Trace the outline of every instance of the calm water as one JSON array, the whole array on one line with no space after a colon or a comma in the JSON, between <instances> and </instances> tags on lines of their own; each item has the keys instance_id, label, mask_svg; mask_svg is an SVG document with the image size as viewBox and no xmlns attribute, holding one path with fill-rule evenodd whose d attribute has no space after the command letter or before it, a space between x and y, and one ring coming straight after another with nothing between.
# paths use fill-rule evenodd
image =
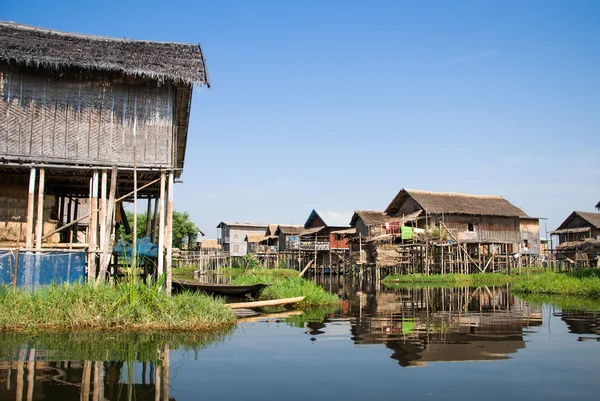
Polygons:
<instances>
[{"instance_id":1,"label":"calm water","mask_svg":"<svg viewBox=\"0 0 600 401\"><path fill-rule=\"evenodd\" d=\"M195 400L199 399L288 400L442 399L447 400L535 400L600 400L600 314L575 308L562 310L552 305L532 306L514 296L505 288L443 288L387 289L372 282L352 282L326 277L323 286L345 299L338 311L311 311L305 314L277 313L273 318L249 318L230 332L206 335L159 334L117 335L108 333L28 336L0 334L0 400Z\"/></svg>"}]
</instances>

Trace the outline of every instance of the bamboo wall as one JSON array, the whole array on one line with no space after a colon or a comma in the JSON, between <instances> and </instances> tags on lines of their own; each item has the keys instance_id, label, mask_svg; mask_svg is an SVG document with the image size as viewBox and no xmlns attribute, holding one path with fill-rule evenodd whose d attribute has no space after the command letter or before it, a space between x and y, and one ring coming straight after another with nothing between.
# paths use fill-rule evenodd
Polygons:
<instances>
[{"instance_id":1,"label":"bamboo wall","mask_svg":"<svg viewBox=\"0 0 600 401\"><path fill-rule=\"evenodd\" d=\"M43 162L53 161L70 163L81 162L99 165L116 165L120 167L132 167L134 158L134 139L138 167L173 167L175 158L173 143L175 88L171 85L99 74L91 77L69 74L60 75L0 64L0 155L28 161Z\"/></svg>"},{"instance_id":2,"label":"bamboo wall","mask_svg":"<svg viewBox=\"0 0 600 401\"><path fill-rule=\"evenodd\" d=\"M28 200L28 185L8 184L4 181L0 180L0 246L13 246L19 240L20 244L24 245L26 237L27 204ZM44 209L43 214L44 218L43 233L48 233L54 230L57 226L57 221L51 217L56 213L53 209L55 202L55 197L51 195L44 195ZM55 243L59 242L59 234L51 236L43 241L46 243Z\"/></svg>"}]
</instances>

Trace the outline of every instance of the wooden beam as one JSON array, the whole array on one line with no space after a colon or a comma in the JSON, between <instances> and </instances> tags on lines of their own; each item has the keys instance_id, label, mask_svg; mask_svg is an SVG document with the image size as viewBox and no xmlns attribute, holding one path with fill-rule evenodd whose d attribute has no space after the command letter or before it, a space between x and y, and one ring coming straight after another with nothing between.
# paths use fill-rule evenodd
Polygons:
<instances>
[{"instance_id":1,"label":"wooden beam","mask_svg":"<svg viewBox=\"0 0 600 401\"><path fill-rule=\"evenodd\" d=\"M42 249L42 240L44 220L43 212L44 210L44 197L45 189L44 191L45 179L45 172L44 168L40 168L39 174L38 193L37 209L36 228L36 249Z\"/></svg>"},{"instance_id":2,"label":"wooden beam","mask_svg":"<svg viewBox=\"0 0 600 401\"><path fill-rule=\"evenodd\" d=\"M98 171L94 171L92 178L92 188L90 202L90 221L88 229L88 240L90 252L88 252L88 270L87 275L88 281L95 280L97 263L96 262L96 257L98 234L98 184L99 179L98 175Z\"/></svg>"},{"instance_id":3,"label":"wooden beam","mask_svg":"<svg viewBox=\"0 0 600 401\"><path fill-rule=\"evenodd\" d=\"M164 211L165 195L165 180L166 182L165 171L161 172L160 185L159 210L158 238L158 253L157 274L159 278L164 272L164 259L165 227L165 215Z\"/></svg>"},{"instance_id":4,"label":"wooden beam","mask_svg":"<svg viewBox=\"0 0 600 401\"><path fill-rule=\"evenodd\" d=\"M117 183L118 171L117 167L113 167L111 174L111 178L109 196L108 204L105 216L104 235L104 239L105 241L101 249L100 264L100 269L97 281L99 283L104 282L111 258L112 241L111 240L114 227L115 201Z\"/></svg>"},{"instance_id":5,"label":"wooden beam","mask_svg":"<svg viewBox=\"0 0 600 401\"><path fill-rule=\"evenodd\" d=\"M26 234L26 248L33 248L33 228L34 210L34 206L35 200L34 198L36 182L36 169L32 167L30 171L29 187L28 194L28 207L27 211Z\"/></svg>"},{"instance_id":6,"label":"wooden beam","mask_svg":"<svg viewBox=\"0 0 600 401\"><path fill-rule=\"evenodd\" d=\"M166 252L166 280L165 282L167 294L171 295L172 273L172 253L173 231L173 200L174 174L171 170L168 174L168 182L166 220L165 238Z\"/></svg>"}]
</instances>

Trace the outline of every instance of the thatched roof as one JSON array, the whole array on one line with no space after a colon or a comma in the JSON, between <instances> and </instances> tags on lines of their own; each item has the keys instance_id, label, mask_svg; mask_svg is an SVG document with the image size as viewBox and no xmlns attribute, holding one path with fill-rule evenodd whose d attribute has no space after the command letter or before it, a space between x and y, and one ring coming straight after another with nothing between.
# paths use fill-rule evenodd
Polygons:
<instances>
[{"instance_id":1,"label":"thatched roof","mask_svg":"<svg viewBox=\"0 0 600 401\"><path fill-rule=\"evenodd\" d=\"M221 245L219 244L217 239L202 239L201 244L201 249L220 249L221 247Z\"/></svg>"},{"instance_id":2,"label":"thatched roof","mask_svg":"<svg viewBox=\"0 0 600 401\"><path fill-rule=\"evenodd\" d=\"M407 200L412 198L420 208L429 214L454 214L509 217L518 217L527 216L526 213L500 196L476 195L434 192L408 189L402 189L396 196L385 210L386 214L396 216L402 206Z\"/></svg>"},{"instance_id":3,"label":"thatched roof","mask_svg":"<svg viewBox=\"0 0 600 401\"><path fill-rule=\"evenodd\" d=\"M114 72L129 76L141 77L161 81L170 81L210 86L203 54L199 45L191 44L146 41L96 36L65 32L8 22L0 22L0 59L22 65L40 67L52 70L63 70L69 68Z\"/></svg>"},{"instance_id":4,"label":"thatched roof","mask_svg":"<svg viewBox=\"0 0 600 401\"><path fill-rule=\"evenodd\" d=\"M296 235L301 233L305 230L303 225L279 225L277 229L276 234L283 233L283 234Z\"/></svg>"},{"instance_id":5,"label":"thatched roof","mask_svg":"<svg viewBox=\"0 0 600 401\"><path fill-rule=\"evenodd\" d=\"M355 234L356 232L356 228L352 227L353 228L350 228L338 230L331 231L331 234L336 234L340 235L343 234Z\"/></svg>"},{"instance_id":6,"label":"thatched roof","mask_svg":"<svg viewBox=\"0 0 600 401\"><path fill-rule=\"evenodd\" d=\"M247 234L245 238L245 241L249 243L257 243L265 239L265 236L262 234Z\"/></svg>"},{"instance_id":7,"label":"thatched roof","mask_svg":"<svg viewBox=\"0 0 600 401\"><path fill-rule=\"evenodd\" d=\"M569 227L572 220L578 216L585 221L592 227L600 230L600 213L573 211L569 216L557 229L551 232L551 234L562 234L566 233L583 232L581 231L574 231L582 228L584 227ZM584 231L588 231L587 229Z\"/></svg>"},{"instance_id":8,"label":"thatched roof","mask_svg":"<svg viewBox=\"0 0 600 401\"><path fill-rule=\"evenodd\" d=\"M266 237L275 235L278 227L280 225L276 224L268 224L265 234Z\"/></svg>"},{"instance_id":9,"label":"thatched roof","mask_svg":"<svg viewBox=\"0 0 600 401\"><path fill-rule=\"evenodd\" d=\"M351 226L355 226L359 218L368 226L377 226L384 225L393 219L382 211L379 211L355 210L350 223Z\"/></svg>"},{"instance_id":10,"label":"thatched roof","mask_svg":"<svg viewBox=\"0 0 600 401\"><path fill-rule=\"evenodd\" d=\"M299 235L301 236L305 236L315 234L321 231L327 227L324 226L319 226L321 227L317 227L303 230Z\"/></svg>"}]
</instances>

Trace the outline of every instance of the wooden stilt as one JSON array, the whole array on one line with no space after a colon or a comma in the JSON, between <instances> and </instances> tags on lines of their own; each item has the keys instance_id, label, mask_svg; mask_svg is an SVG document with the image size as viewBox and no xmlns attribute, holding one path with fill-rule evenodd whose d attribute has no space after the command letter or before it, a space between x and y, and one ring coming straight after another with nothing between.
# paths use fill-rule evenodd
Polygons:
<instances>
[{"instance_id":1,"label":"wooden stilt","mask_svg":"<svg viewBox=\"0 0 600 401\"><path fill-rule=\"evenodd\" d=\"M165 228L165 214L164 210L165 196L165 185L166 179L164 170L161 174L160 183L159 212L158 235L158 252L157 271L157 275L160 277L164 272L164 260Z\"/></svg>"},{"instance_id":2,"label":"wooden stilt","mask_svg":"<svg viewBox=\"0 0 600 401\"><path fill-rule=\"evenodd\" d=\"M78 242L78 238L79 226L77 222L75 222L72 228L71 233L71 238L70 243L74 243L73 242L77 243ZM73 203L74 203L73 208L73 214L74 216L72 220L76 220L78 217L79 209L78 211L79 205L79 200L75 199Z\"/></svg>"},{"instance_id":3,"label":"wooden stilt","mask_svg":"<svg viewBox=\"0 0 600 401\"><path fill-rule=\"evenodd\" d=\"M146 225L146 234L145 232L146 237L150 237L152 226L151 228L152 222L152 202L151 198L148 198L147 201Z\"/></svg>"},{"instance_id":4,"label":"wooden stilt","mask_svg":"<svg viewBox=\"0 0 600 401\"><path fill-rule=\"evenodd\" d=\"M28 198L27 220L26 225L26 248L31 249L33 248L33 228L34 212L34 208L35 198L34 200L36 181L36 170L33 166L30 171Z\"/></svg>"},{"instance_id":5,"label":"wooden stilt","mask_svg":"<svg viewBox=\"0 0 600 401\"><path fill-rule=\"evenodd\" d=\"M35 229L36 237L36 249L41 250L42 246L42 240L44 220L43 211L44 211L45 177L45 170L41 167L39 172L38 193L37 209L36 226L36 231Z\"/></svg>"},{"instance_id":6,"label":"wooden stilt","mask_svg":"<svg viewBox=\"0 0 600 401\"><path fill-rule=\"evenodd\" d=\"M105 280L111 258L113 229L114 227L115 201L118 171L117 167L113 167L111 173L111 178L108 203L104 217L104 243L101 248L100 269L97 282L99 283Z\"/></svg>"},{"instance_id":7,"label":"wooden stilt","mask_svg":"<svg viewBox=\"0 0 600 401\"><path fill-rule=\"evenodd\" d=\"M98 239L98 186L99 182L98 171L94 171L92 178L92 187L90 207L90 220L88 232L88 242L89 246L88 257L88 266L87 277L89 282L95 278L97 266L96 259L96 255Z\"/></svg>"},{"instance_id":8,"label":"wooden stilt","mask_svg":"<svg viewBox=\"0 0 600 401\"><path fill-rule=\"evenodd\" d=\"M106 223L107 225L106 217L107 195L107 171L102 169L101 174L100 198L99 221L99 248L102 252L104 250L106 238Z\"/></svg>"},{"instance_id":9,"label":"wooden stilt","mask_svg":"<svg viewBox=\"0 0 600 401\"><path fill-rule=\"evenodd\" d=\"M158 196L155 200L154 211L152 221L151 234L152 242L156 244L158 232L157 231L157 223L159 206L159 202L160 198Z\"/></svg>"},{"instance_id":10,"label":"wooden stilt","mask_svg":"<svg viewBox=\"0 0 600 401\"><path fill-rule=\"evenodd\" d=\"M166 244L166 278L165 282L167 294L171 295L172 275L172 253L173 231L173 198L174 176L173 171L170 171L168 175L168 183L166 215L165 246Z\"/></svg>"}]
</instances>

